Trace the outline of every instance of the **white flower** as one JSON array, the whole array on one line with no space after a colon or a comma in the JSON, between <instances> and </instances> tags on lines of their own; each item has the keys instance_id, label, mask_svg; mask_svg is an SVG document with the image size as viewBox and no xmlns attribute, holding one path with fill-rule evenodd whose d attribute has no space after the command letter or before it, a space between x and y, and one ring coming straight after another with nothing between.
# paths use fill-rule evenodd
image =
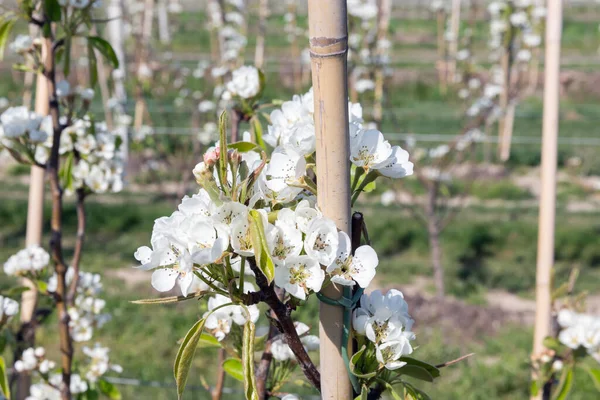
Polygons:
<instances>
[{"instance_id":1,"label":"white flower","mask_svg":"<svg viewBox=\"0 0 600 400\"><path fill-rule=\"evenodd\" d=\"M302 343L307 351L315 351L319 349L320 342L318 336L308 335L309 328L306 324L299 322L294 323L296 331L299 336ZM271 352L275 360L280 361L294 360L295 358L294 354L289 346L280 338L276 338L272 343Z\"/></svg>"},{"instance_id":2,"label":"white flower","mask_svg":"<svg viewBox=\"0 0 600 400\"><path fill-rule=\"evenodd\" d=\"M344 231L339 231L339 243L337 252L337 256L333 262L328 266L326 271L332 276L330 281L346 286L354 286L355 282L362 288L366 288L375 276L378 263L378 259L377 255L371 246L365 245L357 248L354 255L351 254L351 242L349 237Z\"/></svg>"},{"instance_id":3,"label":"white flower","mask_svg":"<svg viewBox=\"0 0 600 400\"><path fill-rule=\"evenodd\" d=\"M78 92L82 99L86 101L91 101L93 98L95 94L94 90L90 88L85 88L81 89L81 87Z\"/></svg>"},{"instance_id":4,"label":"white flower","mask_svg":"<svg viewBox=\"0 0 600 400\"><path fill-rule=\"evenodd\" d=\"M273 261L278 265L282 265L289 256L299 256L303 248L302 233L293 223L293 225L284 224L280 222L270 232L269 238L267 240Z\"/></svg>"},{"instance_id":5,"label":"white flower","mask_svg":"<svg viewBox=\"0 0 600 400\"><path fill-rule=\"evenodd\" d=\"M408 152L399 146L393 146L389 157L384 162L372 167L375 169L382 175L390 178L397 179L412 175L413 173L414 164L410 161Z\"/></svg>"},{"instance_id":6,"label":"white flower","mask_svg":"<svg viewBox=\"0 0 600 400\"><path fill-rule=\"evenodd\" d=\"M0 323L17 314L19 310L19 303L16 301L7 297L0 296Z\"/></svg>"},{"instance_id":7,"label":"white flower","mask_svg":"<svg viewBox=\"0 0 600 400\"><path fill-rule=\"evenodd\" d=\"M227 85L227 90L233 94L245 99L249 99L255 96L259 93L261 88L260 79L260 75L258 69L252 66L242 66L232 72L232 79Z\"/></svg>"},{"instance_id":8,"label":"white flower","mask_svg":"<svg viewBox=\"0 0 600 400\"><path fill-rule=\"evenodd\" d=\"M367 130L359 130L355 138L351 142L351 155L350 159L352 163L359 167L363 167L366 171L381 163L385 162L392 154L391 146L387 140L385 140L381 132L374 129L369 129Z\"/></svg>"},{"instance_id":9,"label":"white flower","mask_svg":"<svg viewBox=\"0 0 600 400\"><path fill-rule=\"evenodd\" d=\"M403 367L407 363L399 360L402 356L411 354L413 350L407 337L401 336L398 340L390 341L382 344L376 347L376 357L379 363L384 365L387 370L394 370Z\"/></svg>"},{"instance_id":10,"label":"white flower","mask_svg":"<svg viewBox=\"0 0 600 400\"><path fill-rule=\"evenodd\" d=\"M513 26L523 26L527 24L528 20L527 14L525 12L521 11L522 12L517 12L512 14L510 17L510 21Z\"/></svg>"},{"instance_id":11,"label":"white flower","mask_svg":"<svg viewBox=\"0 0 600 400\"><path fill-rule=\"evenodd\" d=\"M56 93L57 97L62 98L68 96L70 93L70 86L69 82L65 80L62 80L56 84Z\"/></svg>"},{"instance_id":12,"label":"white flower","mask_svg":"<svg viewBox=\"0 0 600 400\"><path fill-rule=\"evenodd\" d=\"M203 100L205 101L200 102L198 106L198 110L203 113L215 110L216 107L214 102L207 100Z\"/></svg>"},{"instance_id":13,"label":"white flower","mask_svg":"<svg viewBox=\"0 0 600 400\"><path fill-rule=\"evenodd\" d=\"M13 52L18 53L23 53L32 48L33 42L32 38L28 35L19 34L15 39L9 46L9 47Z\"/></svg>"},{"instance_id":14,"label":"white flower","mask_svg":"<svg viewBox=\"0 0 600 400\"><path fill-rule=\"evenodd\" d=\"M375 88L375 82L369 79L359 79L355 84L355 90L359 93L363 93L367 91L374 90Z\"/></svg>"},{"instance_id":15,"label":"white flower","mask_svg":"<svg viewBox=\"0 0 600 400\"><path fill-rule=\"evenodd\" d=\"M306 300L306 296L311 289L315 292L319 292L325 277L324 272L316 260L308 256L292 256L287 259L283 265L276 266L275 271L275 284L289 292L293 296L302 300Z\"/></svg>"},{"instance_id":16,"label":"white flower","mask_svg":"<svg viewBox=\"0 0 600 400\"><path fill-rule=\"evenodd\" d=\"M265 198L274 202L279 202L284 203L292 201L303 189L290 185L298 182L301 177L306 173L306 162L303 156L290 148L278 147L273 151L270 161L263 170L258 181L258 185Z\"/></svg>"},{"instance_id":17,"label":"white flower","mask_svg":"<svg viewBox=\"0 0 600 400\"><path fill-rule=\"evenodd\" d=\"M557 372L558 372L562 371L563 367L563 362L560 360L555 360L552 365L552 371Z\"/></svg>"},{"instance_id":18,"label":"white flower","mask_svg":"<svg viewBox=\"0 0 600 400\"><path fill-rule=\"evenodd\" d=\"M381 194L381 204L385 206L388 206L394 203L396 197L395 192L391 190L388 190Z\"/></svg>"},{"instance_id":19,"label":"white flower","mask_svg":"<svg viewBox=\"0 0 600 400\"><path fill-rule=\"evenodd\" d=\"M14 138L22 136L29 132L38 130L42 121L43 117L33 112L30 112L25 106L21 106L17 107L11 107L4 111L0 116L0 122L2 125L3 131L3 135L8 138Z\"/></svg>"},{"instance_id":20,"label":"white flower","mask_svg":"<svg viewBox=\"0 0 600 400\"><path fill-rule=\"evenodd\" d=\"M307 229L304 244L304 249L307 255L314 259L322 265L327 266L331 264L335 258L338 246L338 233L334 222L326 218L316 218L311 221Z\"/></svg>"},{"instance_id":21,"label":"white flower","mask_svg":"<svg viewBox=\"0 0 600 400\"><path fill-rule=\"evenodd\" d=\"M354 311L353 320L353 327L358 334L367 336L369 340L377 344L398 340L402 336L412 340L414 336L411 331L412 326L414 322L408 313L408 306L404 299L403 295L399 290L391 289L384 296L380 290L373 291L370 295L364 294L361 298L360 303L360 307Z\"/></svg>"},{"instance_id":22,"label":"white flower","mask_svg":"<svg viewBox=\"0 0 600 400\"><path fill-rule=\"evenodd\" d=\"M582 325L578 325L561 330L558 338L561 343L570 348L575 349L579 348L584 343L585 331Z\"/></svg>"},{"instance_id":23,"label":"white flower","mask_svg":"<svg viewBox=\"0 0 600 400\"><path fill-rule=\"evenodd\" d=\"M40 271L46 267L50 260L50 256L43 248L38 245L31 245L12 256L4 263L4 272L8 275L16 275L21 276Z\"/></svg>"},{"instance_id":24,"label":"white flower","mask_svg":"<svg viewBox=\"0 0 600 400\"><path fill-rule=\"evenodd\" d=\"M450 148L448 145L444 144L429 150L429 157L434 158L439 158L443 157L449 153Z\"/></svg>"}]
</instances>

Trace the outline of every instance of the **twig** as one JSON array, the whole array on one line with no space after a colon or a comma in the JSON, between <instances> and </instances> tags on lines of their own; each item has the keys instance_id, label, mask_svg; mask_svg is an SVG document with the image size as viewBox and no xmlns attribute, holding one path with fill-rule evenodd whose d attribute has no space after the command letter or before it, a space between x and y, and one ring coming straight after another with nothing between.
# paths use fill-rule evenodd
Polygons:
<instances>
[{"instance_id":1,"label":"twig","mask_svg":"<svg viewBox=\"0 0 600 400\"><path fill-rule=\"evenodd\" d=\"M225 377L225 371L223 367L223 364L227 356L226 351L223 347L219 351L218 365L217 376L217 380L214 388L212 389L211 394L212 400L220 400L222 396L223 392Z\"/></svg>"},{"instance_id":2,"label":"twig","mask_svg":"<svg viewBox=\"0 0 600 400\"><path fill-rule=\"evenodd\" d=\"M80 262L85 236L86 218L84 203L86 195L84 189L80 188L77 191L77 199L76 210L78 222L75 249L71 265L73 269L73 278L69 288L67 299L69 304L73 304L78 284L79 278Z\"/></svg>"},{"instance_id":3,"label":"twig","mask_svg":"<svg viewBox=\"0 0 600 400\"><path fill-rule=\"evenodd\" d=\"M474 353L469 353L471 354L464 355L454 360L448 361L441 364L436 365L435 367L439 369L442 368L455 364L476 354Z\"/></svg>"}]
</instances>

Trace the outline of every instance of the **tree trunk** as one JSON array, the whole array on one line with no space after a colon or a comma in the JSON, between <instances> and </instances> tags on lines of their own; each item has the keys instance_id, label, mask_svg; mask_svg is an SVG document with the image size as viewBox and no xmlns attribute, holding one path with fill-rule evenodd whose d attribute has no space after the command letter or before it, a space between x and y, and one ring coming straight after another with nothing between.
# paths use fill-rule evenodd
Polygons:
<instances>
[{"instance_id":1,"label":"tree trunk","mask_svg":"<svg viewBox=\"0 0 600 400\"><path fill-rule=\"evenodd\" d=\"M319 194L318 204L324 215L334 221L339 229L348 233L350 228L350 182L348 114L347 63L348 38L347 27L347 9L346 0L308 0L309 31L315 112L314 113L316 137L316 158L319 170L317 182ZM320 302L320 368L326 378L321 381L322 399L328 400L349 399L354 398L344 360L341 353L343 326L344 308ZM323 290L324 295L334 299L340 298L343 290L333 283Z\"/></svg>"},{"instance_id":2,"label":"tree trunk","mask_svg":"<svg viewBox=\"0 0 600 400\"><path fill-rule=\"evenodd\" d=\"M440 298L445 297L445 289L444 272L442 262L442 252L440 242L440 230L435 210L438 191L437 190L437 182L433 182L428 190L425 213L427 220L427 227L430 250L431 259L434 276L434 281L436 289L436 296Z\"/></svg>"}]
</instances>

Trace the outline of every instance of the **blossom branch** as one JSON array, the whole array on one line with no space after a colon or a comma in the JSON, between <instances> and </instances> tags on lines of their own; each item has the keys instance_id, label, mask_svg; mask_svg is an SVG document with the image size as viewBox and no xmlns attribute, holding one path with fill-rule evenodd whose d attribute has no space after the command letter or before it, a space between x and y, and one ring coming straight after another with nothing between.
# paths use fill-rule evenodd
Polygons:
<instances>
[{"instance_id":1,"label":"blossom branch","mask_svg":"<svg viewBox=\"0 0 600 400\"><path fill-rule=\"evenodd\" d=\"M321 378L318 370L310 358L299 337L291 317L291 308L282 302L277 295L273 284L269 284L262 272L258 267L254 259L248 258L248 262L256 277L256 283L265 296L263 301L271 308L280 323L280 327L286 339L286 342L294 354L304 374L309 381L316 389L320 391L321 385Z\"/></svg>"},{"instance_id":2,"label":"blossom branch","mask_svg":"<svg viewBox=\"0 0 600 400\"><path fill-rule=\"evenodd\" d=\"M76 192L77 196L77 200L76 209L78 225L77 228L76 241L74 253L71 265L74 273L72 281L69 288L67 299L68 303L72 304L74 300L79 279L80 261L85 237L86 221L86 216L84 202L86 194L83 188L79 188Z\"/></svg>"},{"instance_id":3,"label":"blossom branch","mask_svg":"<svg viewBox=\"0 0 600 400\"><path fill-rule=\"evenodd\" d=\"M48 81L49 104L49 113L51 117L53 128L53 142L47 169L50 182L52 197L51 233L50 245L52 258L54 262L57 279L56 304L58 313L61 356L61 363L63 383L61 389L61 396L63 400L71 400L70 386L73 349L72 340L69 330L69 315L67 309L67 291L66 278L67 266L64 260L62 249L62 218L63 206L62 202L63 192L59 182L59 151L62 128L59 122L59 104L56 94L55 67L55 55L52 49L53 34L48 16L44 14L44 42L47 53L44 58L44 73Z\"/></svg>"}]
</instances>

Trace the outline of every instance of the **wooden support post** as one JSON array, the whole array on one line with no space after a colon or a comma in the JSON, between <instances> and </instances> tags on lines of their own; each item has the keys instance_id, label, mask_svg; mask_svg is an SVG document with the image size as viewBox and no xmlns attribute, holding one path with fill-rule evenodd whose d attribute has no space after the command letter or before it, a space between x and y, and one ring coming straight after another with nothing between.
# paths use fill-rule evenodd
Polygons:
<instances>
[{"instance_id":1,"label":"wooden support post","mask_svg":"<svg viewBox=\"0 0 600 400\"><path fill-rule=\"evenodd\" d=\"M45 173L43 168L36 166L32 166L30 173L27 220L26 231L26 246L36 245L40 245L42 238ZM30 289L21 295L21 302L20 321L22 326L26 326L33 321L37 304L38 293L36 285L30 279L22 279L20 283ZM40 72L36 77L35 113L44 116L48 115L49 109L48 91L47 78ZM25 373L18 374L17 389L17 398L26 398L29 393L29 388L31 384L31 378L29 374ZM23 330L23 334L28 346L34 346L35 342L35 331L33 326L28 326L28 328ZM42 60L46 55L48 49L44 46L42 49Z\"/></svg>"},{"instance_id":2,"label":"wooden support post","mask_svg":"<svg viewBox=\"0 0 600 400\"><path fill-rule=\"evenodd\" d=\"M451 27L452 39L449 45L449 60L447 72L448 80L449 82L454 83L454 76L456 73L456 58L458 51L459 36L461 16L461 0L452 0L451 21Z\"/></svg>"},{"instance_id":3,"label":"wooden support post","mask_svg":"<svg viewBox=\"0 0 600 400\"><path fill-rule=\"evenodd\" d=\"M316 148L318 196L318 203L325 216L332 219L340 230L350 233L350 207L348 107L347 68L347 6L345 0L308 0L309 31L315 111ZM343 318L344 308L337 306L320 303L320 369L323 373L321 387L322 399L336 400L353 398L353 393L344 361L341 353ZM325 295L331 298L341 298L342 291L340 287L332 284L323 290Z\"/></svg>"},{"instance_id":4,"label":"wooden support post","mask_svg":"<svg viewBox=\"0 0 600 400\"><path fill-rule=\"evenodd\" d=\"M562 22L562 0L548 0L547 5L545 66L543 127L542 148L541 184L536 281L536 314L533 349L533 357L538 357L544 349L543 339L550 334L551 308L551 275L554 259L554 239L556 195L557 145L559 114L559 89L560 53ZM544 395L541 389L539 395L531 399L542 399Z\"/></svg>"}]
</instances>

